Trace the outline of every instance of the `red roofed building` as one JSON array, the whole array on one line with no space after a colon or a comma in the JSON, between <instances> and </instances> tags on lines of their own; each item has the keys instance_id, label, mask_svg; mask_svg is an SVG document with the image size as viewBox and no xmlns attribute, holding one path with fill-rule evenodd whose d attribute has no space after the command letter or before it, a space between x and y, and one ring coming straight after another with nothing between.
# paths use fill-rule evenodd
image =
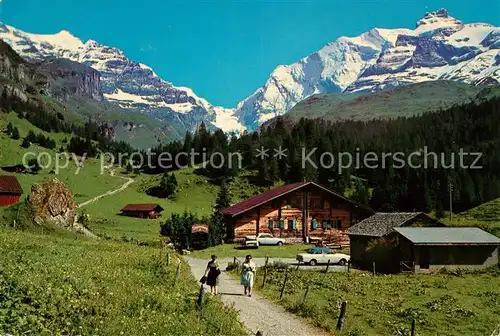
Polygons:
<instances>
[{"instance_id":1,"label":"red roofed building","mask_svg":"<svg viewBox=\"0 0 500 336\"><path fill-rule=\"evenodd\" d=\"M16 177L14 176L7 176L3 175L5 176L0 176L0 206L8 206L19 202L23 191Z\"/></svg>"},{"instance_id":2,"label":"red roofed building","mask_svg":"<svg viewBox=\"0 0 500 336\"><path fill-rule=\"evenodd\" d=\"M301 237L304 241L311 237L335 237L348 243L348 237L344 233L350 226L372 215L374 211L368 207L351 200L332 190L313 182L299 182L291 184L280 186L238 203L224 210L225 219L227 226L229 239L237 240L249 235L255 235L261 233L270 233L278 237L288 237L292 238Z\"/></svg>"},{"instance_id":3,"label":"red roofed building","mask_svg":"<svg viewBox=\"0 0 500 336\"><path fill-rule=\"evenodd\" d=\"M123 208L121 210L122 214L128 216L142 218L157 218L160 216L160 212L164 210L160 205L156 204L128 204Z\"/></svg>"}]
</instances>

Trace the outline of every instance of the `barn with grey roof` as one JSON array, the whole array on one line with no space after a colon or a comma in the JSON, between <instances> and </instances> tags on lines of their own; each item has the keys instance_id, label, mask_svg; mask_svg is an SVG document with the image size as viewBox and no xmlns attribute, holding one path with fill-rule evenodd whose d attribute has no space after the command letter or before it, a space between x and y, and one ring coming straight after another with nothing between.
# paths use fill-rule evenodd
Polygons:
<instances>
[{"instance_id":1,"label":"barn with grey roof","mask_svg":"<svg viewBox=\"0 0 500 336\"><path fill-rule=\"evenodd\" d=\"M350 248L351 262L359 267L372 267L373 262L379 264L379 270L390 271L393 269L395 264L398 264L397 257L391 249L391 247L397 240L398 235L394 228L411 226L420 227L441 227L445 225L422 212L378 212L349 228L346 232L350 240ZM380 246L383 241L385 246Z\"/></svg>"},{"instance_id":2,"label":"barn with grey roof","mask_svg":"<svg viewBox=\"0 0 500 336\"><path fill-rule=\"evenodd\" d=\"M472 227L415 227L402 227L394 229L399 235L399 248L398 253L400 258L400 262L404 264L409 271L418 272L428 272L433 270L448 269L479 269L489 267L498 264L498 256L500 244L500 238L478 228Z\"/></svg>"}]
</instances>

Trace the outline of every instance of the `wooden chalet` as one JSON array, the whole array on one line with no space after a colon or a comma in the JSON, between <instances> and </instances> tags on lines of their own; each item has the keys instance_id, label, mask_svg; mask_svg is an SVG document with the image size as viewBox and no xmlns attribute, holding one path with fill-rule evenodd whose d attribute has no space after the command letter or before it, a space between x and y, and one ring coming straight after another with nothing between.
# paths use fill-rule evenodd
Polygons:
<instances>
[{"instance_id":1,"label":"wooden chalet","mask_svg":"<svg viewBox=\"0 0 500 336\"><path fill-rule=\"evenodd\" d=\"M16 177L14 176L2 175L0 178L0 206L9 206L19 202L23 191Z\"/></svg>"},{"instance_id":2,"label":"wooden chalet","mask_svg":"<svg viewBox=\"0 0 500 336\"><path fill-rule=\"evenodd\" d=\"M121 209L122 215L141 218L148 218L153 219L159 217L162 210L164 210L160 205L156 204L128 204L123 208Z\"/></svg>"},{"instance_id":3,"label":"wooden chalet","mask_svg":"<svg viewBox=\"0 0 500 336\"><path fill-rule=\"evenodd\" d=\"M238 203L224 210L228 239L233 240L239 240L248 235L255 235L261 233L270 233L278 237L289 238L300 238L305 241L310 241L312 237L334 237L339 240L343 240L346 245L349 238L342 233L356 223L370 216L374 213L370 208L355 202L332 190L313 182L300 182L291 184L280 186Z\"/></svg>"}]
</instances>

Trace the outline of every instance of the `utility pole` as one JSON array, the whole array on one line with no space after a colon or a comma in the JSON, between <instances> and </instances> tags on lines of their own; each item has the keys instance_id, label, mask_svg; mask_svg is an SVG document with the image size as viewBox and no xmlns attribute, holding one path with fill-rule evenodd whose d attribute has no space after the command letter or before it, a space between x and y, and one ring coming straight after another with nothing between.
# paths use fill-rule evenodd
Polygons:
<instances>
[{"instance_id":1,"label":"utility pole","mask_svg":"<svg viewBox=\"0 0 500 336\"><path fill-rule=\"evenodd\" d=\"M452 193L453 187L451 182L450 180L449 187L449 200L450 216L450 223L452 220Z\"/></svg>"}]
</instances>

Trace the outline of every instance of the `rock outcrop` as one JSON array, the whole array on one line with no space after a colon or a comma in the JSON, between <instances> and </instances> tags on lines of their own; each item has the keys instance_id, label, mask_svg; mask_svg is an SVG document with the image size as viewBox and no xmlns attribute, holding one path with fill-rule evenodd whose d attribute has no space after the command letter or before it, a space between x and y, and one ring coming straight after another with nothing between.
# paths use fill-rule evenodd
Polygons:
<instances>
[{"instance_id":1,"label":"rock outcrop","mask_svg":"<svg viewBox=\"0 0 500 336\"><path fill-rule=\"evenodd\" d=\"M77 216L76 211L77 205L73 199L73 196L71 192L65 185L65 184L57 179L52 180L41 184L34 184L31 189L31 192L28 198L28 203L33 213L36 224L51 223L63 228L74 230Z\"/></svg>"},{"instance_id":2,"label":"rock outcrop","mask_svg":"<svg viewBox=\"0 0 500 336\"><path fill-rule=\"evenodd\" d=\"M62 84L58 86L54 84L53 94L65 102L70 95L74 95L82 97L87 97L95 101L100 102L104 100L99 72L86 65L75 62L65 59L49 59L36 64L37 70L49 77L53 78L54 82Z\"/></svg>"}]
</instances>

